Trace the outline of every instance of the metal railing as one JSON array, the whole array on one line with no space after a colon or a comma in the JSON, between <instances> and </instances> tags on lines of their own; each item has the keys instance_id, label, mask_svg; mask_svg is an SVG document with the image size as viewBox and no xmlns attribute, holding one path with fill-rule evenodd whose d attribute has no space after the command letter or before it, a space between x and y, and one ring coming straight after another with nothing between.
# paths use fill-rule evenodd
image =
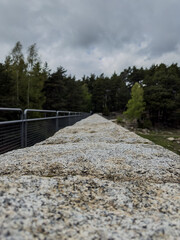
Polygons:
<instances>
[{"instance_id":1,"label":"metal railing","mask_svg":"<svg viewBox=\"0 0 180 240\"><path fill-rule=\"evenodd\" d=\"M0 121L0 154L16 149L21 148L32 146L36 143L40 142L51 136L60 129L64 128L64 127L72 125L78 121L87 117L91 114L87 113L67 111L43 110L35 109L27 109L23 110L19 108L0 108L0 111L9 112L15 112L19 113L19 119L17 120L4 121ZM38 114L38 116L29 118L29 114ZM44 115L42 118L42 114Z\"/></svg>"}]
</instances>

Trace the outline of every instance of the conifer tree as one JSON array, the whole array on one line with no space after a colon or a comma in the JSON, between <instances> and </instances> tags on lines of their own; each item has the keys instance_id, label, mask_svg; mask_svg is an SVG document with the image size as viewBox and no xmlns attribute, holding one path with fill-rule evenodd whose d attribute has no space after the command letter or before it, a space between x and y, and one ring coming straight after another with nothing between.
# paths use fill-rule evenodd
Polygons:
<instances>
[{"instance_id":1,"label":"conifer tree","mask_svg":"<svg viewBox=\"0 0 180 240\"><path fill-rule=\"evenodd\" d=\"M22 102L24 103L24 95L25 95L23 91L26 87L25 85L26 85L25 79L26 77L26 63L25 63L23 54L22 49L22 44L18 41L15 45L11 52L9 56L7 56L5 62L5 66L12 79L14 80L14 89L12 93L12 95L15 95L15 103L16 107L20 107Z\"/></svg>"}]
</instances>

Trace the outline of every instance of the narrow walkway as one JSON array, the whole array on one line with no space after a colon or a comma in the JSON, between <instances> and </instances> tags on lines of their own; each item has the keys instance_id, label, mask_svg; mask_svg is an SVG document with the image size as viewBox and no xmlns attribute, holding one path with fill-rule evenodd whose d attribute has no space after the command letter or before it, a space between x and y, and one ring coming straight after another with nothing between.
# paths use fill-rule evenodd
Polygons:
<instances>
[{"instance_id":1,"label":"narrow walkway","mask_svg":"<svg viewBox=\"0 0 180 240\"><path fill-rule=\"evenodd\" d=\"M180 192L179 188L180 178L180 156L154 144L148 140L144 139L129 131L95 114L94 115L71 126L61 130L52 137L32 147L10 152L0 156L0 239L11 239L15 240L34 239L125 239L178 239L180 232L179 210L180 206Z\"/></svg>"}]
</instances>

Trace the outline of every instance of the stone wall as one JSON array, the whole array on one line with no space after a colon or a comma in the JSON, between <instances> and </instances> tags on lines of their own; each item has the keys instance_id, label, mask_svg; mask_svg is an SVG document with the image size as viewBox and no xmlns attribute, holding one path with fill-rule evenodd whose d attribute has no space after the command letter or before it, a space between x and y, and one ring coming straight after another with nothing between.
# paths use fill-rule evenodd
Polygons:
<instances>
[{"instance_id":1,"label":"stone wall","mask_svg":"<svg viewBox=\"0 0 180 240\"><path fill-rule=\"evenodd\" d=\"M129 131L95 114L88 118L77 123L73 126L62 129L52 137L32 147L9 152L0 156L0 239L18 240L31 239L109 239L180 239L180 229L179 213L180 205L180 190L179 186L180 178L180 157L173 153L144 139Z\"/></svg>"}]
</instances>

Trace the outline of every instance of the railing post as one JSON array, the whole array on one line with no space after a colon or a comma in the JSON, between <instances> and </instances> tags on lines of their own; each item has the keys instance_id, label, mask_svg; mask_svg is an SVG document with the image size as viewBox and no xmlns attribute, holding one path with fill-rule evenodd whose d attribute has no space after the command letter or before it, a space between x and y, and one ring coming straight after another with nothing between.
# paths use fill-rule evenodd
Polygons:
<instances>
[{"instance_id":1,"label":"railing post","mask_svg":"<svg viewBox=\"0 0 180 240\"><path fill-rule=\"evenodd\" d=\"M27 147L27 109L25 109L24 112L23 116L24 118L24 147Z\"/></svg>"},{"instance_id":2,"label":"railing post","mask_svg":"<svg viewBox=\"0 0 180 240\"><path fill-rule=\"evenodd\" d=\"M73 124L85 116L83 114L79 112L63 111L47 110L31 109L27 109L23 110L19 108L0 108L0 111L16 111L21 112L20 118L19 120L5 121L0 121L0 127L2 128L3 125L7 126L12 123L11 127L14 124L18 124L18 140L16 144L15 140L10 136L9 135L6 139L3 133L0 133L0 153L6 152L10 150L18 148L22 148L33 145L39 141L41 141L50 136L56 131L63 127L69 126ZM33 118L29 118L28 112L54 113L56 115L52 117L46 116L47 117ZM30 124L33 123L39 122L47 120L45 125L46 129L42 129L44 128L39 124L34 126L39 126L38 128L34 127L34 131L32 130L34 125L35 124ZM15 126L14 130L12 127L12 135L15 136L16 132L15 132L17 127ZM3 141L3 137L9 143L4 145ZM60 114L61 113L65 116L59 116ZM51 127L49 129L48 127L51 123ZM61 125L61 119L63 123ZM52 123L53 122L53 126L52 128ZM7 130L5 129L4 133ZM52 121L48 121L50 120L54 120ZM36 139L32 138L35 137ZM13 144L10 143L13 142ZM6 149L8 150L3 150Z\"/></svg>"},{"instance_id":3,"label":"railing post","mask_svg":"<svg viewBox=\"0 0 180 240\"><path fill-rule=\"evenodd\" d=\"M59 130L58 125L58 120L59 122L58 116L59 112L57 110L56 113L56 132Z\"/></svg>"},{"instance_id":4,"label":"railing post","mask_svg":"<svg viewBox=\"0 0 180 240\"><path fill-rule=\"evenodd\" d=\"M72 113L68 112L68 124L70 127L70 114Z\"/></svg>"},{"instance_id":5,"label":"railing post","mask_svg":"<svg viewBox=\"0 0 180 240\"><path fill-rule=\"evenodd\" d=\"M23 114L23 110L21 113L21 121L22 119L21 126L21 147L24 148L24 127Z\"/></svg>"}]
</instances>

